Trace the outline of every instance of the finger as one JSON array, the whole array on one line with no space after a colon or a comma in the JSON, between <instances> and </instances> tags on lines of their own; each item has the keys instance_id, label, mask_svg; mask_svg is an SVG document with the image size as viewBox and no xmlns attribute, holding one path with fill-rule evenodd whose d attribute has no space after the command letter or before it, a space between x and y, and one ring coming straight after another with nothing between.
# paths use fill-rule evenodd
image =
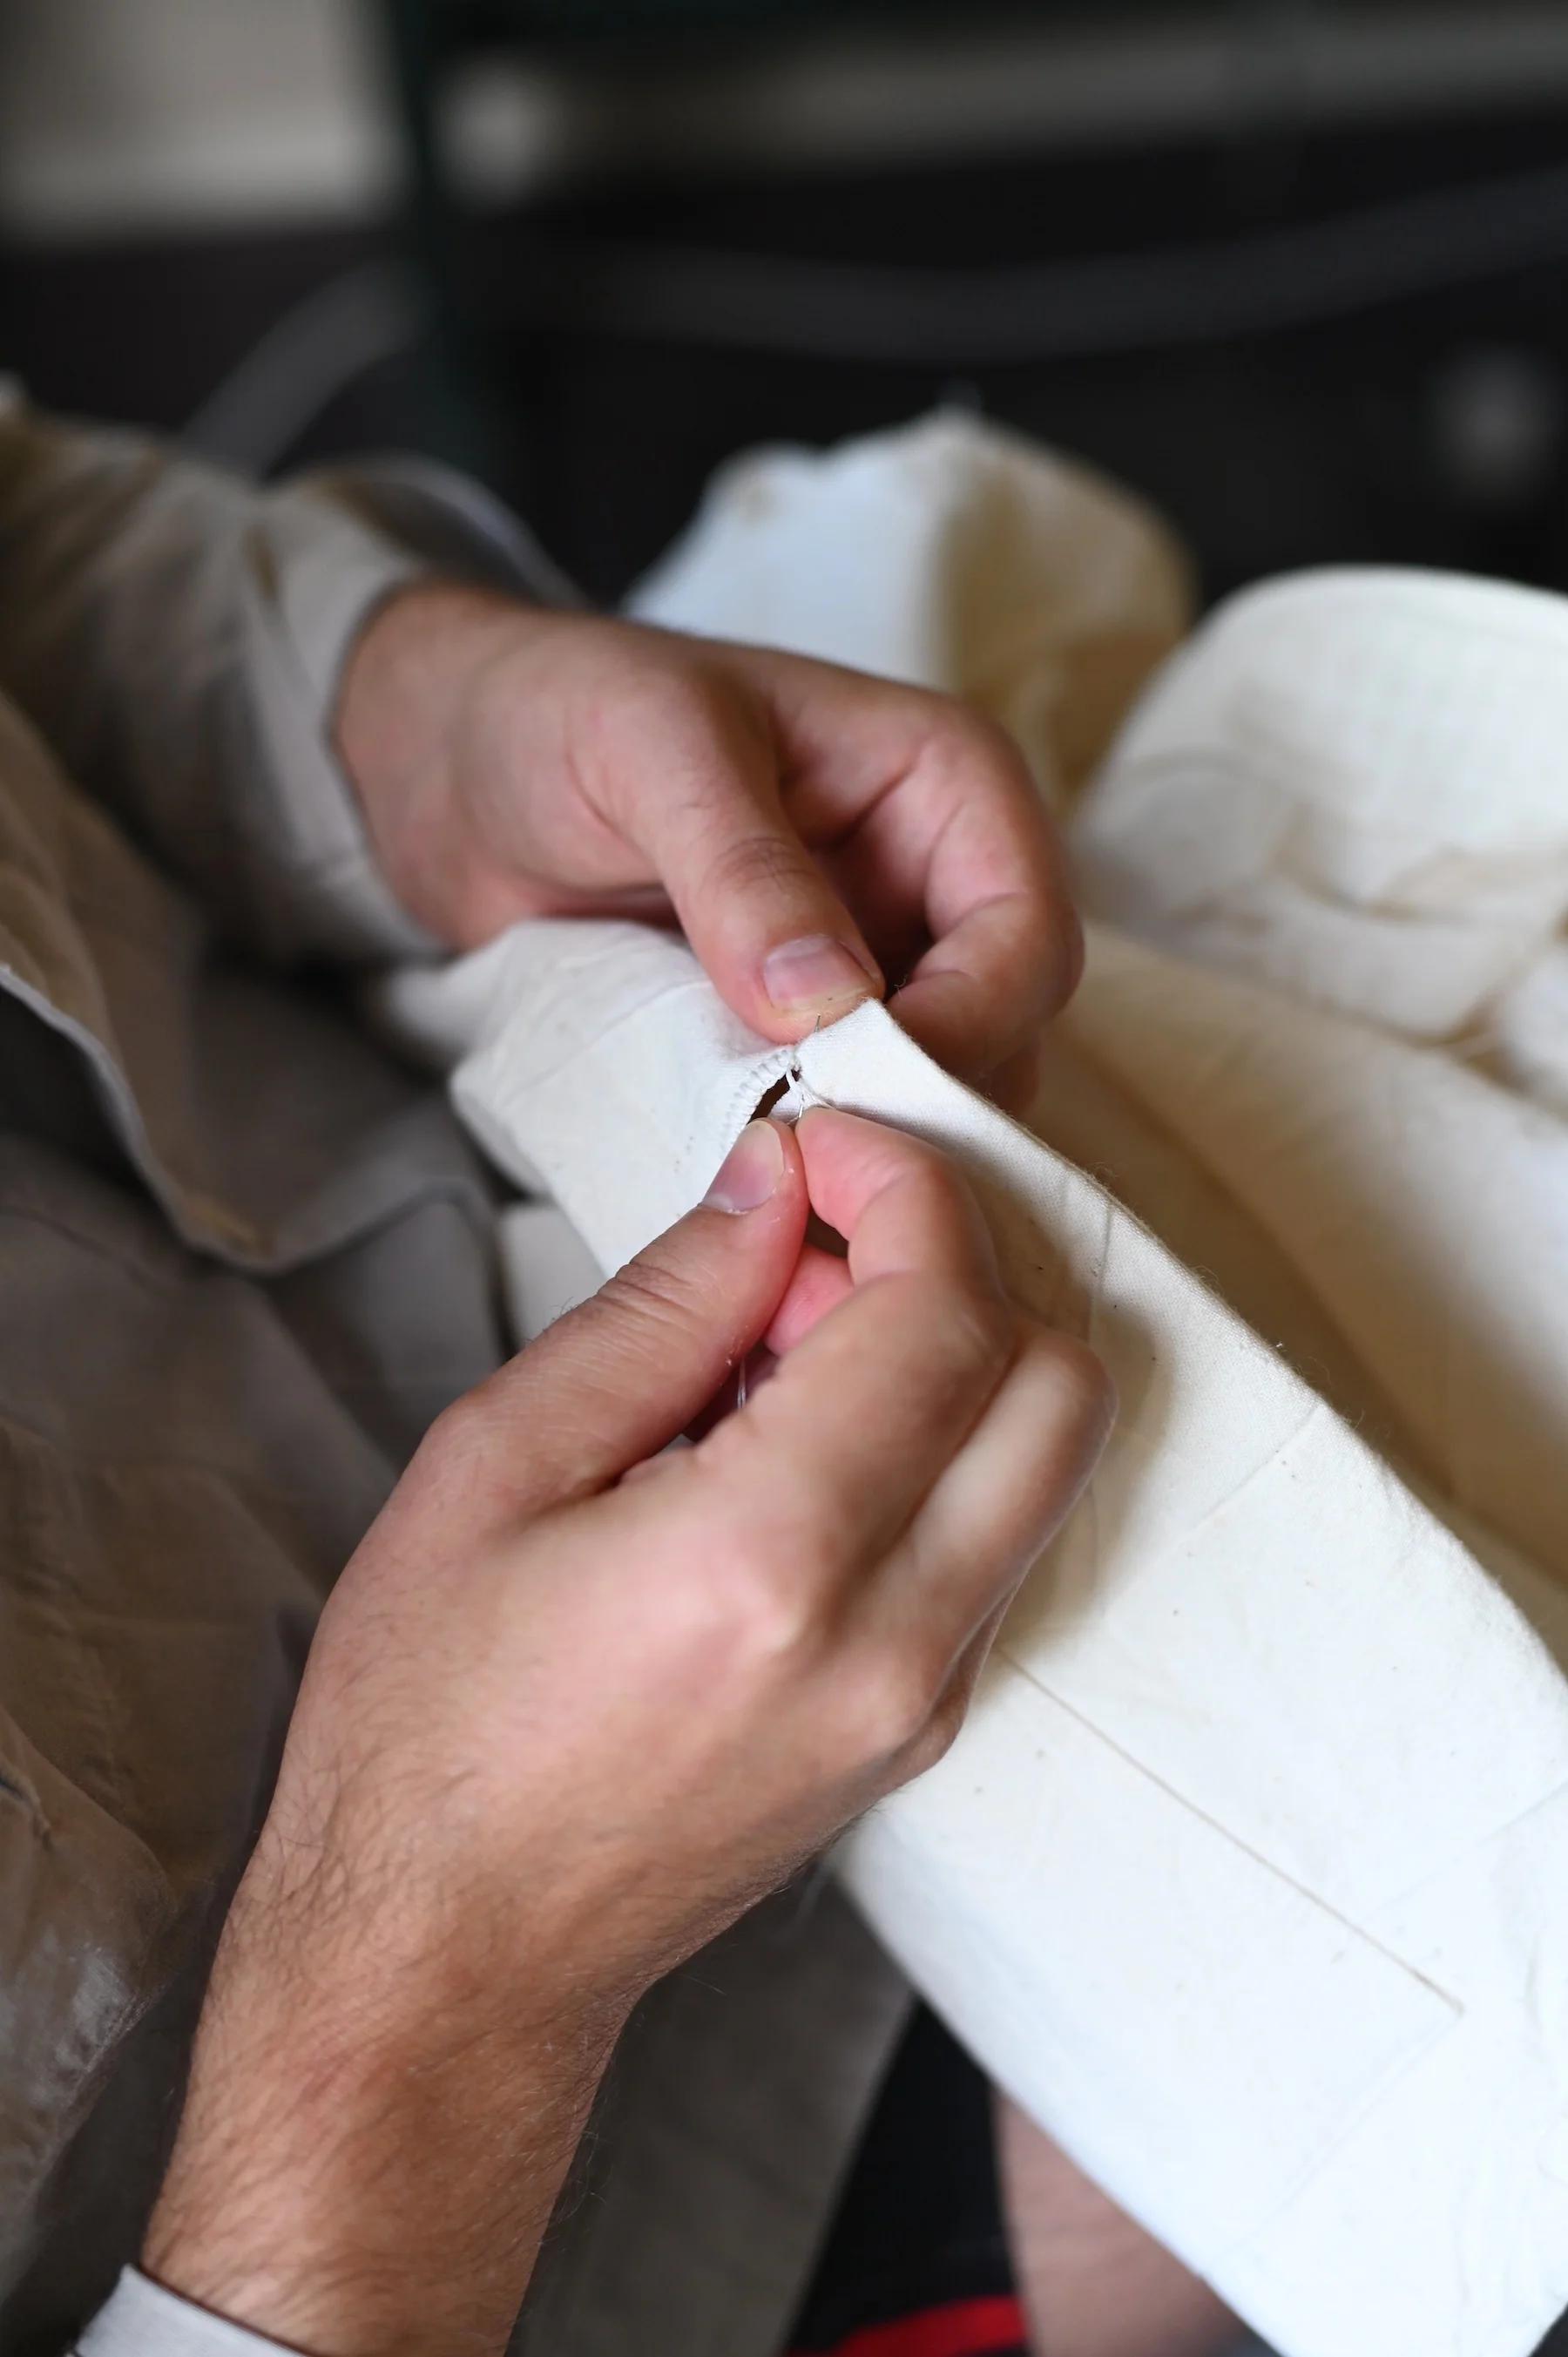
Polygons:
<instances>
[{"instance_id":1,"label":"finger","mask_svg":"<svg viewBox=\"0 0 1568 2357\"><path fill-rule=\"evenodd\" d=\"M859 927L786 813L779 791L778 751L763 700L722 679L665 726L660 743L660 775L640 779L621 821L651 862L693 948L728 1004L764 1037L791 1042L884 991L883 976Z\"/></svg>"},{"instance_id":2,"label":"finger","mask_svg":"<svg viewBox=\"0 0 1568 2357\"><path fill-rule=\"evenodd\" d=\"M531 1512L603 1488L684 1430L765 1331L784 1296L800 1251L808 1211L802 1159L790 1129L760 1120L743 1132L701 1205L609 1280L597 1295L562 1318L472 1396L471 1442L513 1508Z\"/></svg>"},{"instance_id":3,"label":"finger","mask_svg":"<svg viewBox=\"0 0 1568 2357\"><path fill-rule=\"evenodd\" d=\"M743 1511L806 1580L848 1577L888 1550L983 1412L1010 1362L1017 1318L1001 1291L991 1245L972 1198L956 1169L930 1149L877 1125L831 1111L806 1115L796 1132L817 1209L848 1234L851 1293L808 1331L759 1394L693 1452L718 1512Z\"/></svg>"},{"instance_id":4,"label":"finger","mask_svg":"<svg viewBox=\"0 0 1568 2357\"><path fill-rule=\"evenodd\" d=\"M826 1106L812 1106L795 1127L812 1210L847 1242L847 1267L857 1287L878 1276L918 1271L942 1275L992 1295L1001 1292L994 1247L972 1191L954 1164L936 1149L881 1123Z\"/></svg>"},{"instance_id":5,"label":"finger","mask_svg":"<svg viewBox=\"0 0 1568 2357\"><path fill-rule=\"evenodd\" d=\"M1026 814L1001 800L961 810L933 849L927 882L930 944L892 1004L897 1018L940 1063L972 1078L993 1071L1026 1050L1042 1027L1070 996L1082 972L1083 938L1062 868L1042 814Z\"/></svg>"},{"instance_id":6,"label":"finger","mask_svg":"<svg viewBox=\"0 0 1568 2357\"><path fill-rule=\"evenodd\" d=\"M903 1028L943 1068L974 1082L1013 1063L1068 992L1042 989L1036 952L1040 920L1037 909L1025 898L995 900L974 909L919 959L909 979L890 1000L890 1011Z\"/></svg>"},{"instance_id":7,"label":"finger","mask_svg":"<svg viewBox=\"0 0 1568 2357\"><path fill-rule=\"evenodd\" d=\"M808 1242L766 1339L778 1354L796 1348L817 1324L850 1295L857 1280L887 1271L886 1249L908 1250L910 1236L896 1190L902 1180L920 1180L934 1155L898 1132L830 1107L811 1107L798 1128L815 1214L841 1236L855 1234L854 1253L835 1254ZM945 1257L959 1277L978 1270L987 1284L995 1283L995 1263L989 1234L966 1188L955 1191L958 1253ZM879 1196L875 1217L866 1216Z\"/></svg>"},{"instance_id":8,"label":"finger","mask_svg":"<svg viewBox=\"0 0 1568 2357\"><path fill-rule=\"evenodd\" d=\"M895 1009L930 1053L967 1076L979 1076L1006 1060L1070 995L1081 968L1081 940L1060 843L1018 748L1002 728L951 699L783 655L748 655L769 698L778 726L789 814L807 841L829 846L829 865L869 939L900 973L907 943L918 989L900 993Z\"/></svg>"},{"instance_id":9,"label":"finger","mask_svg":"<svg viewBox=\"0 0 1568 2357\"><path fill-rule=\"evenodd\" d=\"M863 1592L866 1620L878 1644L932 1641L933 1692L958 1681L965 1700L989 1640L975 1647L1075 1505L1101 1454L1114 1418L1114 1392L1105 1370L1086 1345L1021 1315L1019 1345L1008 1372L961 1448L942 1469L875 1585Z\"/></svg>"},{"instance_id":10,"label":"finger","mask_svg":"<svg viewBox=\"0 0 1568 2357\"><path fill-rule=\"evenodd\" d=\"M797 1347L819 1321L848 1297L854 1286L845 1258L809 1242L803 1248L789 1285L765 1338L768 1349L780 1355Z\"/></svg>"}]
</instances>

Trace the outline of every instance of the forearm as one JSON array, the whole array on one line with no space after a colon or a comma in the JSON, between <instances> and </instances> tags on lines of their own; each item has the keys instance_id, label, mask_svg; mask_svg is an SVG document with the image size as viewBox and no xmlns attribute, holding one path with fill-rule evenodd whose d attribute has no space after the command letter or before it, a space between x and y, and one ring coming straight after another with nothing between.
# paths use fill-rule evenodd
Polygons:
<instances>
[{"instance_id":1,"label":"forearm","mask_svg":"<svg viewBox=\"0 0 1568 2357\"><path fill-rule=\"evenodd\" d=\"M155 2215L142 2264L154 2279L215 2313L316 2357L498 2357L515 2320L550 2214L585 2119L596 2072L570 2092L528 2083L512 2063L478 2052L470 2061L493 2074L480 2100L457 2069L388 2060L376 2081L328 2077L300 2099L285 2048L265 2088L250 2088L210 2126L201 2112ZM509 2098L505 2119L497 2119L496 2086Z\"/></svg>"},{"instance_id":2,"label":"forearm","mask_svg":"<svg viewBox=\"0 0 1568 2357\"><path fill-rule=\"evenodd\" d=\"M346 1919L342 1948L291 1955L291 1912L252 1886L238 1900L203 2020L177 2149L147 2234L143 2266L156 2280L210 2310L313 2357L492 2357L504 2347L619 2025L618 2018L532 2014L518 1980L469 1968L437 1982L425 1962L363 1954Z\"/></svg>"}]
</instances>

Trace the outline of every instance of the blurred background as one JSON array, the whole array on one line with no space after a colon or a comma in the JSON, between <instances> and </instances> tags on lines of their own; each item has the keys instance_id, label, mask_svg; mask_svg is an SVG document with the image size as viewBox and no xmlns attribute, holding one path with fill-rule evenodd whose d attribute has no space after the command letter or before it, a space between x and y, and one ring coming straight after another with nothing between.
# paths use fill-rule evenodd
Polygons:
<instances>
[{"instance_id":1,"label":"blurred background","mask_svg":"<svg viewBox=\"0 0 1568 2357\"><path fill-rule=\"evenodd\" d=\"M1153 497L1187 536L1209 597L1264 572L1325 559L1417 560L1568 587L1568 12L1560 0L11 0L0 14L0 363L50 405L155 425L263 473L342 450L411 445L472 467L524 510L558 559L597 597L616 596L680 526L715 462L757 438L826 441L958 401L1091 458Z\"/></svg>"}]
</instances>

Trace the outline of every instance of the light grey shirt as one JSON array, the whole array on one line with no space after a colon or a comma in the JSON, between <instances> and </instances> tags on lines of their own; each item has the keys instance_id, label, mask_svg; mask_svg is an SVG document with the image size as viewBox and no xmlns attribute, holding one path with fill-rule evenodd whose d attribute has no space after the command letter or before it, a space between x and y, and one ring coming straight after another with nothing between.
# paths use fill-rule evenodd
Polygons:
<instances>
[{"instance_id":1,"label":"light grey shirt","mask_svg":"<svg viewBox=\"0 0 1568 2357\"><path fill-rule=\"evenodd\" d=\"M349 985L357 965L427 949L387 893L329 748L329 716L345 651L375 602L429 566L566 594L516 526L467 485L405 465L258 491L123 436L70 429L0 396L0 2348L111 2357L211 2357L270 2345L127 2273L166 2155L212 1939L262 1813L318 1604L432 1415L505 1351L495 1283L492 1187L430 1084L401 1070L360 1027ZM648 2001L622 2045L584 2169L551 2235L514 2346L535 2357L768 2357L780 2344L857 2126L906 2008L905 1991L835 1891L819 1881L768 1905Z\"/></svg>"}]
</instances>

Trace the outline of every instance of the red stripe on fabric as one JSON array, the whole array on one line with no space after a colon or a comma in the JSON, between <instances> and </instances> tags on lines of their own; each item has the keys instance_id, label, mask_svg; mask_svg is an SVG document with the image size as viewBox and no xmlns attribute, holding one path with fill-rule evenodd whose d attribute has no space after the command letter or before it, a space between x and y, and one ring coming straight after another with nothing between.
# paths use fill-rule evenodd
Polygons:
<instances>
[{"instance_id":1,"label":"red stripe on fabric","mask_svg":"<svg viewBox=\"0 0 1568 2357\"><path fill-rule=\"evenodd\" d=\"M1000 2357L1026 2349L1026 2325L1020 2303L1010 2295L955 2302L907 2319L858 2331L819 2357Z\"/></svg>"}]
</instances>

